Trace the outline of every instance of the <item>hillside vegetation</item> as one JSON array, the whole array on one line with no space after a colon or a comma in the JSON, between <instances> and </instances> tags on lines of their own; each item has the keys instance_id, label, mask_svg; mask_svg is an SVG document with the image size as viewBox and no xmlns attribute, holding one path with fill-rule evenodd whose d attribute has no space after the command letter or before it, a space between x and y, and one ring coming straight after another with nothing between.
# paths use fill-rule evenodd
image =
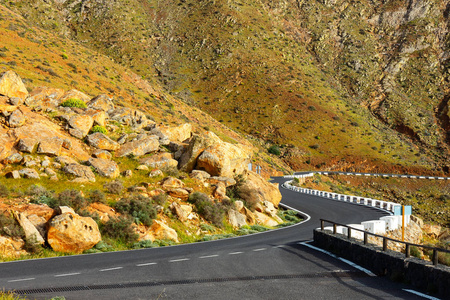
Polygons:
<instances>
[{"instance_id":1,"label":"hillside vegetation","mask_svg":"<svg viewBox=\"0 0 450 300\"><path fill-rule=\"evenodd\" d=\"M78 0L58 1L17 1L0 1L22 15L30 22L96 50L131 68L153 85L160 84L175 98L208 112L217 120L267 147L273 144L282 146L280 155L293 169L329 167L334 169L397 170L448 172L449 151L448 68L448 5L443 1L386 1L382 2L334 0L312 1L227 1L223 0L209 1L188 0L172 1L147 0L83 1Z\"/></svg>"}]
</instances>

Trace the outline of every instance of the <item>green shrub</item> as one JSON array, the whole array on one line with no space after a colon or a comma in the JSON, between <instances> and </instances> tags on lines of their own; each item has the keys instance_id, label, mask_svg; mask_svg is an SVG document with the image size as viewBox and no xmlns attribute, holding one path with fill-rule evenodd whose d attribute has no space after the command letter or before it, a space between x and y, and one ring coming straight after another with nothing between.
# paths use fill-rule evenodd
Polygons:
<instances>
[{"instance_id":1,"label":"green shrub","mask_svg":"<svg viewBox=\"0 0 450 300\"><path fill-rule=\"evenodd\" d=\"M166 202L168 197L167 194L163 193L164 194L160 194L153 197L152 199L155 203L159 205L164 206L164 205Z\"/></svg>"},{"instance_id":2,"label":"green shrub","mask_svg":"<svg viewBox=\"0 0 450 300\"><path fill-rule=\"evenodd\" d=\"M410 249L410 255L418 258L421 258L421 253L419 249L417 249L419 248L415 246L411 246Z\"/></svg>"},{"instance_id":3,"label":"green shrub","mask_svg":"<svg viewBox=\"0 0 450 300\"><path fill-rule=\"evenodd\" d=\"M114 206L117 211L124 214L128 214L133 219L136 224L143 224L147 226L151 226L157 214L153 204L150 198L145 197L141 195L138 195L127 198L124 198L118 201Z\"/></svg>"},{"instance_id":4,"label":"green shrub","mask_svg":"<svg viewBox=\"0 0 450 300\"><path fill-rule=\"evenodd\" d=\"M268 152L277 156L280 156L281 152L279 146L275 145L273 145L268 148Z\"/></svg>"},{"instance_id":5,"label":"green shrub","mask_svg":"<svg viewBox=\"0 0 450 300\"><path fill-rule=\"evenodd\" d=\"M58 206L68 206L72 208L76 211L80 211L80 210L88 205L88 201L84 198L80 192L80 191L72 189L73 190L65 190L58 194L58 195L54 204L50 207L55 208Z\"/></svg>"},{"instance_id":6,"label":"green shrub","mask_svg":"<svg viewBox=\"0 0 450 300\"><path fill-rule=\"evenodd\" d=\"M151 248L159 247L159 244L155 243L150 240L143 240L133 244L132 248L134 249Z\"/></svg>"},{"instance_id":7,"label":"green shrub","mask_svg":"<svg viewBox=\"0 0 450 300\"><path fill-rule=\"evenodd\" d=\"M113 218L109 219L106 223L100 225L100 228L102 235L115 239L117 239L123 242L128 244L136 242L138 238L138 234L134 232L132 225L133 221L131 219L123 217Z\"/></svg>"},{"instance_id":8,"label":"green shrub","mask_svg":"<svg viewBox=\"0 0 450 300\"><path fill-rule=\"evenodd\" d=\"M89 195L89 201L94 203L94 202L106 204L107 203L105 195L102 191L98 190L92 190Z\"/></svg>"},{"instance_id":9,"label":"green shrub","mask_svg":"<svg viewBox=\"0 0 450 300\"><path fill-rule=\"evenodd\" d=\"M85 102L79 99L75 98L70 98L59 104L63 107L73 107L82 108L86 108L87 106Z\"/></svg>"},{"instance_id":10,"label":"green shrub","mask_svg":"<svg viewBox=\"0 0 450 300\"><path fill-rule=\"evenodd\" d=\"M103 187L110 193L113 194L120 194L124 188L124 187L121 181L116 180L114 181L110 181L112 182L105 183Z\"/></svg>"},{"instance_id":11,"label":"green shrub","mask_svg":"<svg viewBox=\"0 0 450 300\"><path fill-rule=\"evenodd\" d=\"M92 127L90 131L92 133L101 132L99 133L107 134L108 132L106 128L102 126L98 125L96 125Z\"/></svg>"},{"instance_id":12,"label":"green shrub","mask_svg":"<svg viewBox=\"0 0 450 300\"><path fill-rule=\"evenodd\" d=\"M1 184L0 184L0 196L3 197L7 197L9 194L9 190L5 185Z\"/></svg>"},{"instance_id":13,"label":"green shrub","mask_svg":"<svg viewBox=\"0 0 450 300\"><path fill-rule=\"evenodd\" d=\"M24 232L22 228L11 215L8 215L0 214L0 225L1 223L0 230L0 235L6 235L12 237L19 237L23 238L25 236Z\"/></svg>"},{"instance_id":14,"label":"green shrub","mask_svg":"<svg viewBox=\"0 0 450 300\"><path fill-rule=\"evenodd\" d=\"M206 194L199 192L193 192L189 197L187 201L194 204L198 213L202 215L205 219L209 221L219 228L223 227L223 223L225 212L222 206L218 203L212 202Z\"/></svg>"}]
</instances>

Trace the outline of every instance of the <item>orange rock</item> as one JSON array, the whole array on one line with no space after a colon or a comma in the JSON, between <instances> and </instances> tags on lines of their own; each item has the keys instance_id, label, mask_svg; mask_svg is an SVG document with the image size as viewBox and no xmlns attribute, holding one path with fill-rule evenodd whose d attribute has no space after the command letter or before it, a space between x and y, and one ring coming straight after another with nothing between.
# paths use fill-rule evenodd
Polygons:
<instances>
[{"instance_id":1,"label":"orange rock","mask_svg":"<svg viewBox=\"0 0 450 300\"><path fill-rule=\"evenodd\" d=\"M28 96L28 92L20 77L14 72L12 71L7 71L1 74L0 75L0 94L7 96L11 98L13 97L17 97L23 99L24 99Z\"/></svg>"}]
</instances>

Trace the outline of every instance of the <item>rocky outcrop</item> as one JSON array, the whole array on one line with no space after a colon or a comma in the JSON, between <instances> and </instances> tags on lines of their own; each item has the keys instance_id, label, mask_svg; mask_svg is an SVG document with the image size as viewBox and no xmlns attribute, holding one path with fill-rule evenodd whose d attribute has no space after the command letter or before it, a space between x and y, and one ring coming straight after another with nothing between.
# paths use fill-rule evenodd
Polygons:
<instances>
[{"instance_id":1,"label":"rocky outcrop","mask_svg":"<svg viewBox=\"0 0 450 300\"><path fill-rule=\"evenodd\" d=\"M157 136L148 136L123 144L116 152L116 156L121 157L129 155L137 156L141 156L158 150L160 145Z\"/></svg>"},{"instance_id":2,"label":"rocky outcrop","mask_svg":"<svg viewBox=\"0 0 450 300\"><path fill-rule=\"evenodd\" d=\"M86 140L89 145L96 148L106 150L113 151L117 150L120 146L119 144L108 137L104 134L99 132L97 132L89 135L88 135Z\"/></svg>"},{"instance_id":3,"label":"rocky outcrop","mask_svg":"<svg viewBox=\"0 0 450 300\"><path fill-rule=\"evenodd\" d=\"M180 205L180 204L176 202L171 202L173 203L169 206L172 211L178 218L181 222L185 222L188 220L189 216L192 212L192 207L188 205Z\"/></svg>"},{"instance_id":4,"label":"rocky outcrop","mask_svg":"<svg viewBox=\"0 0 450 300\"><path fill-rule=\"evenodd\" d=\"M52 249L59 252L69 252L80 253L91 248L101 240L101 235L96 222L92 218L86 217L82 217L76 214L68 213L64 213L55 217L49 222L48 236L47 240Z\"/></svg>"},{"instance_id":5,"label":"rocky outcrop","mask_svg":"<svg viewBox=\"0 0 450 300\"><path fill-rule=\"evenodd\" d=\"M178 243L179 241L177 232L161 221L157 220L154 220L152 225L147 232L141 234L140 240L149 240L153 241L157 239L160 240L170 240Z\"/></svg>"},{"instance_id":6,"label":"rocky outcrop","mask_svg":"<svg viewBox=\"0 0 450 300\"><path fill-rule=\"evenodd\" d=\"M164 136L165 135L170 141L175 142L182 142L190 138L192 133L192 126L190 123L186 123L176 127L164 126L158 126L158 128Z\"/></svg>"},{"instance_id":7,"label":"rocky outcrop","mask_svg":"<svg viewBox=\"0 0 450 300\"><path fill-rule=\"evenodd\" d=\"M176 168L179 162L172 158L172 154L170 153L159 153L142 159L141 158L140 163L145 165L149 167L150 168L157 168L161 169L168 168Z\"/></svg>"},{"instance_id":8,"label":"rocky outcrop","mask_svg":"<svg viewBox=\"0 0 450 300\"><path fill-rule=\"evenodd\" d=\"M90 167L78 164L68 164L62 168L62 171L69 174L73 175L78 178L81 180L79 181L84 181L95 182L95 175L92 171Z\"/></svg>"},{"instance_id":9,"label":"rocky outcrop","mask_svg":"<svg viewBox=\"0 0 450 300\"><path fill-rule=\"evenodd\" d=\"M247 217L243 214L234 209L230 209L228 212L228 219L229 223L234 227L232 228L238 228L243 226L248 225L246 219L247 221Z\"/></svg>"},{"instance_id":10,"label":"rocky outcrop","mask_svg":"<svg viewBox=\"0 0 450 300\"><path fill-rule=\"evenodd\" d=\"M45 241L41 234L33 224L28 219L25 214L21 213L17 213L19 214L15 214L16 219L24 231L25 235L26 242L30 244L31 245L42 245L46 242Z\"/></svg>"},{"instance_id":11,"label":"rocky outcrop","mask_svg":"<svg viewBox=\"0 0 450 300\"><path fill-rule=\"evenodd\" d=\"M88 161L89 164L94 167L95 171L101 176L114 179L115 178L116 178L120 175L120 171L118 165L114 161L100 158L90 158Z\"/></svg>"},{"instance_id":12,"label":"rocky outcrop","mask_svg":"<svg viewBox=\"0 0 450 300\"><path fill-rule=\"evenodd\" d=\"M91 116L87 115L75 115L69 118L68 124L70 125L69 133L74 136L80 139L84 138L89 132L93 125L94 121L94 120Z\"/></svg>"},{"instance_id":13,"label":"rocky outcrop","mask_svg":"<svg viewBox=\"0 0 450 300\"><path fill-rule=\"evenodd\" d=\"M0 94L12 98L19 98L23 101L28 95L28 92L22 80L15 72L11 71L6 71L0 75Z\"/></svg>"},{"instance_id":14,"label":"rocky outcrop","mask_svg":"<svg viewBox=\"0 0 450 300\"><path fill-rule=\"evenodd\" d=\"M107 112L109 111L113 111L115 107L113 102L111 98L104 94L102 94L97 96L88 102L87 105L90 108Z\"/></svg>"}]
</instances>

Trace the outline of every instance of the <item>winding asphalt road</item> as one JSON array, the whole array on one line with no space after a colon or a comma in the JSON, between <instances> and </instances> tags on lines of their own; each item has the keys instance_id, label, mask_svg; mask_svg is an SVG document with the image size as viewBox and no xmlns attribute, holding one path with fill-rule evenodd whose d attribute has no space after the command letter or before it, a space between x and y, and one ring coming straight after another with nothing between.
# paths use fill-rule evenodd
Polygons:
<instances>
[{"instance_id":1,"label":"winding asphalt road","mask_svg":"<svg viewBox=\"0 0 450 300\"><path fill-rule=\"evenodd\" d=\"M355 223L380 217L386 213L375 209L302 194L281 188L283 198L281 202L310 216L309 221L290 227L238 238L160 248L138 250L0 263L0 288L27 294L30 299L47 299L57 296L64 296L68 299L423 299L402 289L409 288L383 278L370 276L343 262L301 244L312 240L313 229L319 227L319 218L324 218L344 223ZM275 182L285 182L285 178L275 178Z\"/></svg>"}]
</instances>

